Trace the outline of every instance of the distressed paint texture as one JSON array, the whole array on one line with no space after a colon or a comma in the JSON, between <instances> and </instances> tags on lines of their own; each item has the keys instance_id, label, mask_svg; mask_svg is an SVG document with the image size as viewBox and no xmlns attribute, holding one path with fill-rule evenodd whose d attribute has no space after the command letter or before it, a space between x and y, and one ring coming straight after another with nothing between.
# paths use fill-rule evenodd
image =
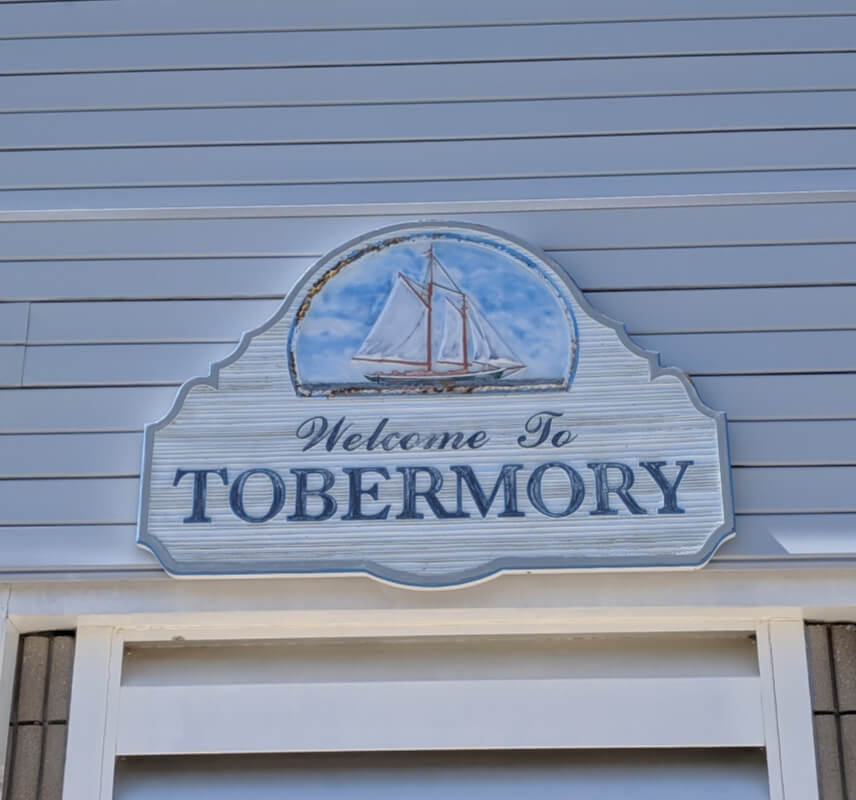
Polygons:
<instances>
[{"instance_id":1,"label":"distressed paint texture","mask_svg":"<svg viewBox=\"0 0 856 800\"><path fill-rule=\"evenodd\" d=\"M364 571L399 582L433 585L473 580L503 569L689 565L703 564L733 528L723 416L702 407L680 372L658 368L656 358L634 347L619 329L596 314L573 285L534 250L529 252L561 287L578 326L579 353L571 389L545 392L387 393L382 390L357 396L301 397L292 381L285 352L290 330L315 284L312 280L356 245L353 241L322 261L303 280L268 324L246 335L236 354L214 367L211 379L190 381L166 420L147 428L139 537L176 574ZM231 480L244 470L267 468L289 478L290 468L325 468L338 478L328 493L338 508L329 518L311 523L286 520L294 508L293 483L287 485L285 508L270 520L257 524L240 521L230 509L230 492L217 475L209 475L205 513L211 522L183 523L191 508L193 489L190 477L174 486L177 469L227 469ZM504 464L521 464L518 506L524 517L500 516L492 508L483 519L471 502L467 518L439 519L420 503L423 520L395 520L402 489L396 469L414 465L435 467L447 476L436 497L446 509L456 508L456 485L449 466L469 464L488 494ZM389 419L387 431L434 433L484 430L490 441L472 450L329 450L321 444L304 453L305 440L294 435L303 421L319 415L333 422L344 416L355 431L368 435L382 417ZM523 484L540 465L560 461L569 465L582 477L587 501L575 512L560 518L542 514ZM631 464L637 474L631 495L647 513L630 513L630 506L612 494L612 514L592 515L596 496L594 461ZM363 497L366 515L392 504L387 518L381 521L342 519L351 502L341 466L387 468L392 480L380 482L379 497ZM680 485L680 504L686 513L661 514L665 496L639 461L692 462ZM547 410L559 415L554 424L576 435L562 446L521 447L525 421ZM569 480L556 469L542 484L544 505L554 511L569 507ZM263 478L245 490L245 503L257 517L275 505L270 482ZM429 229L475 231L520 249L522 244L479 228L427 224L395 229L398 234ZM367 490L380 475L366 478Z\"/></svg>"}]
</instances>

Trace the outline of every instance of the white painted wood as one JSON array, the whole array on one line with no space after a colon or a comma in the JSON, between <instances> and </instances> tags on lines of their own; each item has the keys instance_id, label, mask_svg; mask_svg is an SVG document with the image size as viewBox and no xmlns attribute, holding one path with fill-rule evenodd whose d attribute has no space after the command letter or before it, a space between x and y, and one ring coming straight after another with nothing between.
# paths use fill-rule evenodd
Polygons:
<instances>
[{"instance_id":1,"label":"white painted wood","mask_svg":"<svg viewBox=\"0 0 856 800\"><path fill-rule=\"evenodd\" d=\"M493 179L761 170L783 168L803 170L836 167L853 167L854 131L846 129L797 131L716 133L655 135L639 134L630 149L624 136L547 138L534 143L527 139L486 140L476 148L466 141L391 142L385 143L149 148L135 149L133 159L122 148L93 150L0 151L0 172L6 189L85 187L246 184L296 184L322 182L388 182L472 178Z\"/></svg>"},{"instance_id":2,"label":"white painted wood","mask_svg":"<svg viewBox=\"0 0 856 800\"><path fill-rule=\"evenodd\" d=\"M18 641L19 637L17 629L10 621L7 616L10 591L7 586L0 590L0 719L4 724L0 725L0 793L4 792L6 785L7 746L10 727L6 721L11 719L11 710L16 676Z\"/></svg>"},{"instance_id":3,"label":"white painted wood","mask_svg":"<svg viewBox=\"0 0 856 800\"><path fill-rule=\"evenodd\" d=\"M63 792L64 798L90 798L94 800L111 800L115 753L115 731L118 689L121 677L122 649L121 642L110 627L82 626L77 629Z\"/></svg>"},{"instance_id":4,"label":"white painted wood","mask_svg":"<svg viewBox=\"0 0 856 800\"><path fill-rule=\"evenodd\" d=\"M0 345L0 388L11 387L17 387L21 385L24 354L24 347L20 346L16 346Z\"/></svg>"},{"instance_id":5,"label":"white painted wood","mask_svg":"<svg viewBox=\"0 0 856 800\"><path fill-rule=\"evenodd\" d=\"M808 566L799 573L799 597L793 579L784 579L781 570L720 568L714 565L700 571L576 574L572 576L544 574L535 581L528 575L508 575L457 592L419 592L393 587L362 577L334 579L330 578L271 579L243 581L224 579L175 581L162 573L133 579L119 574L95 581L18 581L13 583L8 616L21 631L75 626L83 616L92 624L121 626L125 640L167 641L178 635L201 640L339 636L413 636L562 633L642 633L656 631L754 631L759 615L841 619L856 595L850 566L822 566ZM509 592L515 599L515 608L508 607Z\"/></svg>"},{"instance_id":6,"label":"white painted wood","mask_svg":"<svg viewBox=\"0 0 856 800\"><path fill-rule=\"evenodd\" d=\"M586 97L702 92L783 91L854 88L854 53L837 53L742 55L578 60L414 65L268 69L219 69L214 80L210 71L190 70L132 73L97 73L0 76L0 98L9 111L159 108L317 104ZM146 17L151 22L155 16L147 12Z\"/></svg>"},{"instance_id":7,"label":"white painted wood","mask_svg":"<svg viewBox=\"0 0 856 800\"><path fill-rule=\"evenodd\" d=\"M17 302L0 302L0 344L21 344L26 341L29 304ZM0 284L0 291L4 291L6 287Z\"/></svg>"},{"instance_id":8,"label":"white painted wood","mask_svg":"<svg viewBox=\"0 0 856 800\"><path fill-rule=\"evenodd\" d=\"M43 433L85 431L139 431L142 420L157 420L169 410L177 391L177 385L170 386L27 389L28 391L0 390L0 429L3 433L20 432L38 432Z\"/></svg>"},{"instance_id":9,"label":"white painted wood","mask_svg":"<svg viewBox=\"0 0 856 800\"><path fill-rule=\"evenodd\" d=\"M405 110L396 105L271 107L178 110L102 111L9 114L0 130L0 149L217 144L230 143L250 144L455 139L478 139L633 133L728 131L757 129L851 127L856 123L856 92L810 92L803 93L684 95L537 101L409 104Z\"/></svg>"},{"instance_id":10,"label":"white painted wood","mask_svg":"<svg viewBox=\"0 0 856 800\"><path fill-rule=\"evenodd\" d=\"M364 213L356 205L325 212L321 208L272 210L268 214L256 209L247 209L248 219L232 209L207 212L213 219L196 219L193 211L157 210L151 213L172 219L146 219L146 212L132 212L136 219L92 220L70 225L71 220L12 222L1 223L6 259L157 257L276 255L299 255L324 253L376 226L408 221L414 216L433 218L452 217L458 221L479 223L513 233L548 250L566 248L615 248L719 244L746 245L769 243L786 244L852 242L854 202L800 202L797 195L784 204L764 203L759 197L749 206L732 199L721 205L709 199L673 207L645 207L644 201L630 201L630 207L598 207L609 201L584 201L579 208L563 209L568 201L558 201L556 209L522 214L485 204L480 214L470 206L384 206L384 212ZM668 205L666 200L656 200L657 206Z\"/></svg>"},{"instance_id":11,"label":"white painted wood","mask_svg":"<svg viewBox=\"0 0 856 800\"><path fill-rule=\"evenodd\" d=\"M122 687L120 698L120 718L117 749L121 755L183 753L478 748L577 747L595 748L759 746L763 742L758 678L733 677L729 678L679 678L634 680L564 679L469 681L416 681L160 687Z\"/></svg>"},{"instance_id":12,"label":"white painted wood","mask_svg":"<svg viewBox=\"0 0 856 800\"><path fill-rule=\"evenodd\" d=\"M529 795L545 800L564 800L569 797L596 797L600 800L682 800L690 795L695 800L769 800L766 783L766 770L761 752L725 750L612 751L521 750L509 751L330 754L254 756L193 756L189 757L126 759L117 764L116 800L140 800L167 795L172 800L225 800L250 796L255 800L280 800L284 789L306 800L331 800L345 793L350 798L381 800L431 800L439 795L448 800L462 800L475 795L500 800L512 800Z\"/></svg>"},{"instance_id":13,"label":"white painted wood","mask_svg":"<svg viewBox=\"0 0 856 800\"><path fill-rule=\"evenodd\" d=\"M254 329L269 319L282 303L281 299L252 300L172 301L152 302L38 303L32 305L28 343L33 344L57 343L160 342L195 342L236 340L244 331Z\"/></svg>"},{"instance_id":14,"label":"white painted wood","mask_svg":"<svg viewBox=\"0 0 856 800\"><path fill-rule=\"evenodd\" d=\"M697 3L690 7L674 0L660 0L641 9L630 0L586 1L569 6L558 0L538 0L524 7L510 0L490 3L474 3L463 6L450 0L432 3L430 7L402 5L391 0L374 0L362 4L360 10L328 0L303 8L272 8L262 0L247 0L239 11L227 0L215 0L209 3L187 2L177 8L163 0L147 3L142 0L126 0L120 9L83 3L71 9L61 5L45 10L35 3L18 8L13 3L3 7L0 22L6 36L30 36L67 34L240 30L341 27L397 27L405 25L426 25L509 24L530 21L569 21L678 18L721 16L784 15L805 12L805 3L800 0L759 0ZM814 13L846 13L854 11L851 0L827 0L811 8Z\"/></svg>"},{"instance_id":15,"label":"white painted wood","mask_svg":"<svg viewBox=\"0 0 856 800\"><path fill-rule=\"evenodd\" d=\"M789 620L773 620L759 626L759 655L765 692L764 701L765 733L772 800L818 800L818 789L804 625L801 619Z\"/></svg>"},{"instance_id":16,"label":"white painted wood","mask_svg":"<svg viewBox=\"0 0 856 800\"><path fill-rule=\"evenodd\" d=\"M46 477L119 475L134 476L139 474L141 453L142 435L140 431L133 433L120 433L0 435L0 478L15 477Z\"/></svg>"},{"instance_id":17,"label":"white painted wood","mask_svg":"<svg viewBox=\"0 0 856 800\"><path fill-rule=\"evenodd\" d=\"M28 347L23 382L23 386L57 386L172 384L182 381L189 375L204 375L208 373L210 363L224 358L235 349L237 342L233 340L219 343L179 344L128 344L37 346Z\"/></svg>"},{"instance_id":18,"label":"white painted wood","mask_svg":"<svg viewBox=\"0 0 856 800\"><path fill-rule=\"evenodd\" d=\"M297 639L275 638L254 642L227 640L216 643L200 641L200 631L193 631L194 642L186 641L179 647L160 647L145 643L127 646L122 679L123 686L154 687L290 684L363 684L367 682L536 680L557 679L613 679L758 677L757 649L748 632L681 633L652 631L643 635L593 635L453 636ZM129 631L126 637L135 638L138 632ZM170 636L161 628L161 637Z\"/></svg>"},{"instance_id":19,"label":"white painted wood","mask_svg":"<svg viewBox=\"0 0 856 800\"><path fill-rule=\"evenodd\" d=\"M357 35L348 30L242 33L175 34L159 37L73 37L7 40L0 56L0 72L7 74L208 67L213 66L250 67L411 63L642 56L670 54L699 55L768 52L812 52L850 49L856 29L854 16L795 18L670 20L643 22L588 23L512 26L376 29L362 29Z\"/></svg>"}]
</instances>

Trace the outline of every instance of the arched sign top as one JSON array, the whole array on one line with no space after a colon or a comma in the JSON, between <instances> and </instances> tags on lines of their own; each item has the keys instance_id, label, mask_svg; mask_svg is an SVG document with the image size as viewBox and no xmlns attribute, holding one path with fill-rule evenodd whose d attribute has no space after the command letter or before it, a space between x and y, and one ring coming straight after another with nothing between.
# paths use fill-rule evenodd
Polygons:
<instances>
[{"instance_id":1,"label":"arched sign top","mask_svg":"<svg viewBox=\"0 0 856 800\"><path fill-rule=\"evenodd\" d=\"M544 258L503 237L480 230L430 226L399 230L361 240L314 271L313 279L289 331L289 365L295 387L299 394L333 396L337 394L542 391L569 388L575 366L578 338L569 285L557 275Z\"/></svg>"},{"instance_id":2,"label":"arched sign top","mask_svg":"<svg viewBox=\"0 0 856 800\"><path fill-rule=\"evenodd\" d=\"M146 428L138 539L174 575L366 574L403 585L434 587L472 583L503 571L698 567L734 532L724 415L703 406L685 375L632 344L621 326L594 311L562 268L541 251L501 232L474 225L433 221L399 225L366 234L337 248L308 271L269 322L244 335L234 354L183 386L169 415Z\"/></svg>"}]
</instances>

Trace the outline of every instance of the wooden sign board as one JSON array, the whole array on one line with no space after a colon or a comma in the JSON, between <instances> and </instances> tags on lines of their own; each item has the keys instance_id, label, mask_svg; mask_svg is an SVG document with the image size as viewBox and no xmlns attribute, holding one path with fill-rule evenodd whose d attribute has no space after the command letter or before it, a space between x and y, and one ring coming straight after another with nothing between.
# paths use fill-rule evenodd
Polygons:
<instances>
[{"instance_id":1,"label":"wooden sign board","mask_svg":"<svg viewBox=\"0 0 856 800\"><path fill-rule=\"evenodd\" d=\"M363 573L397 583L426 587L469 583L505 570L539 570L698 567L734 531L724 415L703 407L687 377L631 343L620 325L596 313L562 269L541 252L505 234L477 226L429 222L385 228L343 245L309 270L270 321L245 335L234 354L183 386L169 415L146 428L138 539L174 576Z\"/></svg>"}]
</instances>

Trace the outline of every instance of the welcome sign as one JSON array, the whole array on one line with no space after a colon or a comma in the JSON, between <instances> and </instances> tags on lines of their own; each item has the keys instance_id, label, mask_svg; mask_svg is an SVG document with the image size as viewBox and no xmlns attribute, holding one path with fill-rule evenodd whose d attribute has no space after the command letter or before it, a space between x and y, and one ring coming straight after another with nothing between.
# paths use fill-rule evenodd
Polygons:
<instances>
[{"instance_id":1,"label":"welcome sign","mask_svg":"<svg viewBox=\"0 0 856 800\"><path fill-rule=\"evenodd\" d=\"M393 582L428 587L472 582L504 570L682 567L701 566L734 530L724 416L703 406L687 378L630 342L620 325L596 313L561 268L540 251L505 234L477 226L428 222L381 229L344 245L312 267L269 322L246 334L234 354L183 386L168 417L146 428L138 540L174 575L338 573L367 573Z\"/></svg>"}]
</instances>

